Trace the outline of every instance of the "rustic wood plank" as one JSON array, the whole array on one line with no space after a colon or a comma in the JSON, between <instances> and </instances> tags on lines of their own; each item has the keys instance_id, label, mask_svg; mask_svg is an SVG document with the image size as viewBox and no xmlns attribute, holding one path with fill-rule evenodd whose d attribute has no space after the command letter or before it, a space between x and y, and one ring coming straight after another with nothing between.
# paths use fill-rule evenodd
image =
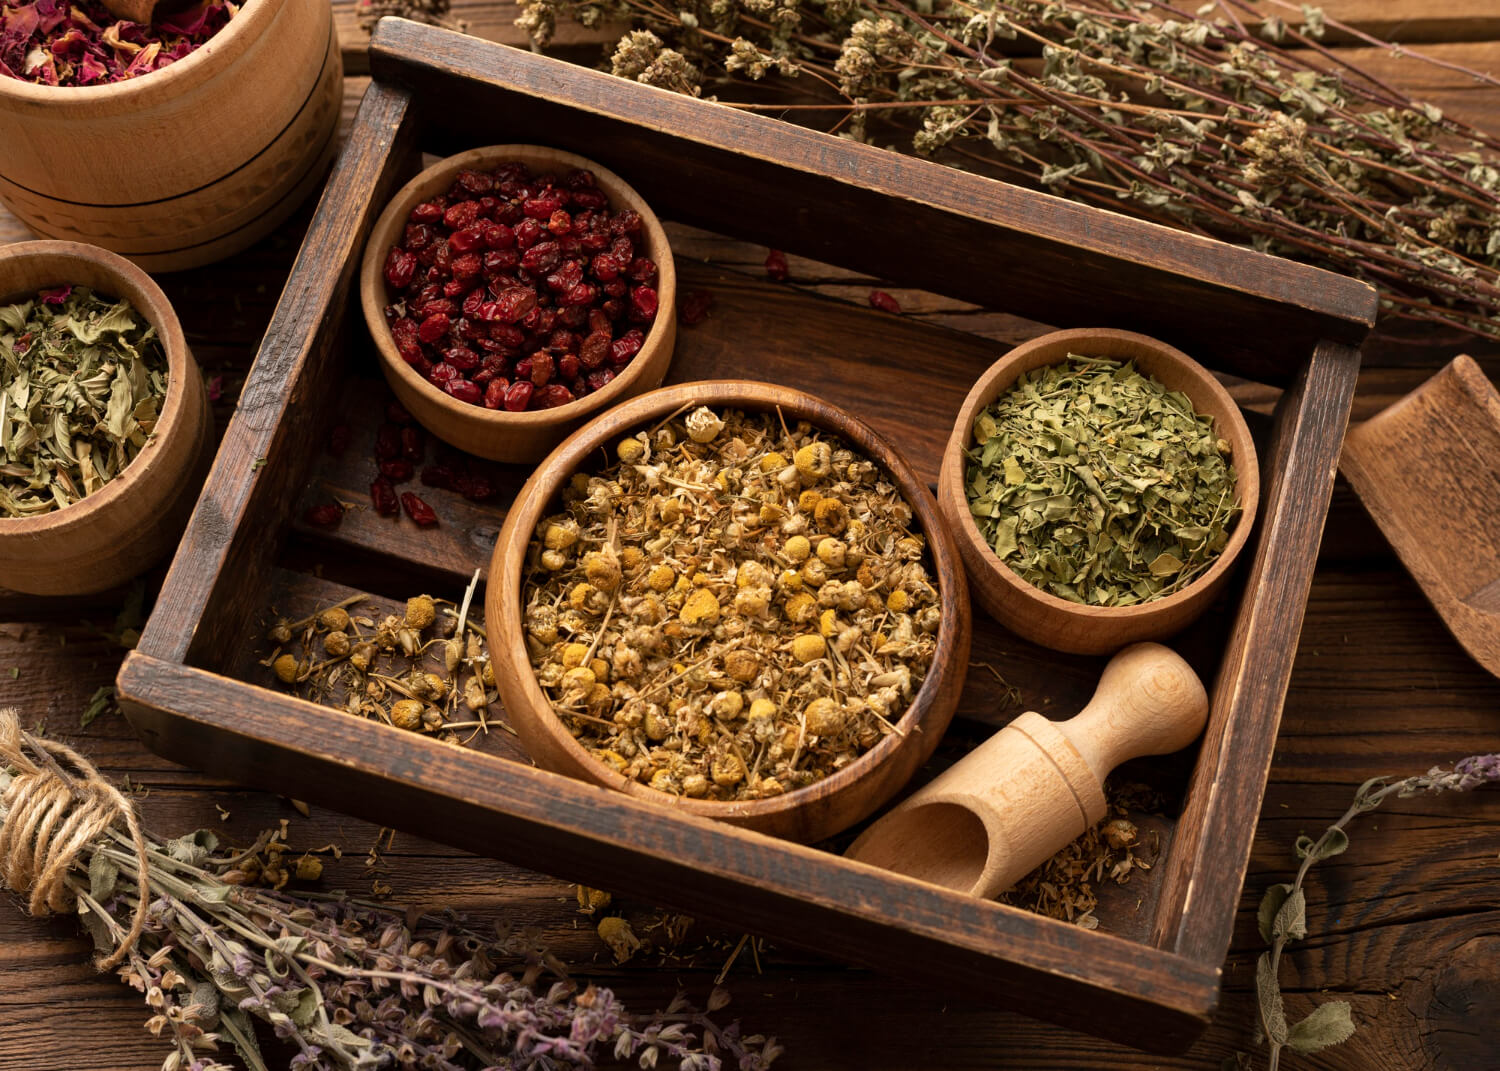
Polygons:
<instances>
[{"instance_id":1,"label":"rustic wood plank","mask_svg":"<svg viewBox=\"0 0 1500 1071\"><path fill-rule=\"evenodd\" d=\"M1375 292L1362 283L969 174L648 87L626 91L610 76L393 18L382 23L372 43L372 68L378 76L411 87L422 100L445 102L427 113L436 148L455 139L545 140L585 154L621 172L670 218L849 265L892 279L1065 326L1105 320L1122 327L1150 327L1219 368L1283 383L1320 336L1357 344L1373 321ZM978 271L951 252L959 247L1004 250ZM875 241L848 220L875 220L888 239ZM770 211L751 211L766 188L778 189L778 202Z\"/></svg>"},{"instance_id":2,"label":"rustic wood plank","mask_svg":"<svg viewBox=\"0 0 1500 1071\"><path fill-rule=\"evenodd\" d=\"M164 586L155 613L142 638L142 650L183 659L191 642L197 651L219 651L246 613L235 601L254 597L251 585L214 585L218 575L258 576L275 545L259 532L236 534L242 511L259 502L285 502L303 474L291 463L265 468L267 456L304 457L316 449L315 426L306 416L319 412L335 385L330 377L335 363L318 359L334 341L334 330L284 346L276 341L291 326L322 318L330 307L341 309L350 288L363 238L400 171L387 163L408 154L412 130L404 92L375 86L364 97L358 134L340 158L328 188L347 195L323 198L292 274L305 282L284 292L257 361L247 381L209 477L207 498L201 499ZM287 397L286 384L307 368L296 395Z\"/></svg>"},{"instance_id":3,"label":"rustic wood plank","mask_svg":"<svg viewBox=\"0 0 1500 1071\"><path fill-rule=\"evenodd\" d=\"M1219 756L1218 761L1201 760L1193 776L1165 881L1156 932L1157 944L1207 962L1220 962L1231 938L1226 923L1239 896L1252 839L1239 816L1259 808L1304 609L1359 362L1358 352L1334 343L1320 344L1300 378L1281 400L1275 431L1263 466L1277 477L1268 481L1253 562L1246 583L1251 592L1271 590L1274 596L1244 601L1212 694L1213 709L1202 746L1205 756Z\"/></svg>"}]
</instances>

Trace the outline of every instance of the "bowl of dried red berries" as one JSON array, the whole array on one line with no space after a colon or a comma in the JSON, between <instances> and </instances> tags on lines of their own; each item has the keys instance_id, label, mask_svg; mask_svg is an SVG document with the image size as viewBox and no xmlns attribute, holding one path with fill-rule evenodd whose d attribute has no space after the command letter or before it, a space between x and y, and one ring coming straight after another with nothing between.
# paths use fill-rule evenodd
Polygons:
<instances>
[{"instance_id":1,"label":"bowl of dried red berries","mask_svg":"<svg viewBox=\"0 0 1500 1071\"><path fill-rule=\"evenodd\" d=\"M433 434L460 449L494 461L536 462L584 422L612 405L661 384L675 344L675 269L666 233L643 199L617 175L575 154L538 146L502 145L469 150L428 168L399 191L379 218L368 242L362 267L361 300L384 374L402 404Z\"/></svg>"}]
</instances>

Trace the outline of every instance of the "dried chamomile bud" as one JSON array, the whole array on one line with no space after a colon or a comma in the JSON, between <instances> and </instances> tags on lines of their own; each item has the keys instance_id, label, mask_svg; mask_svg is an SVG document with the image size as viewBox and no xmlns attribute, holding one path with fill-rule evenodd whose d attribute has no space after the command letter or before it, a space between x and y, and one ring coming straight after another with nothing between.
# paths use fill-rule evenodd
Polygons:
<instances>
[{"instance_id":1,"label":"dried chamomile bud","mask_svg":"<svg viewBox=\"0 0 1500 1071\"><path fill-rule=\"evenodd\" d=\"M745 765L739 757L730 751L716 757L711 764L711 775L715 784L724 787L736 785L745 779L746 773Z\"/></svg>"},{"instance_id":2,"label":"dried chamomile bud","mask_svg":"<svg viewBox=\"0 0 1500 1071\"><path fill-rule=\"evenodd\" d=\"M390 711L391 721L395 727L411 731L419 731L423 726L423 717L424 706L422 702L414 699L402 699L393 704Z\"/></svg>"},{"instance_id":3,"label":"dried chamomile bud","mask_svg":"<svg viewBox=\"0 0 1500 1071\"><path fill-rule=\"evenodd\" d=\"M589 648L586 644L574 642L565 645L561 653L561 663L568 668L576 668L582 665L588 656Z\"/></svg>"},{"instance_id":4,"label":"dried chamomile bud","mask_svg":"<svg viewBox=\"0 0 1500 1071\"><path fill-rule=\"evenodd\" d=\"M272 667L277 679L286 684L292 684L296 682L299 675L299 662L292 654L281 654L274 662Z\"/></svg>"},{"instance_id":5,"label":"dried chamomile bud","mask_svg":"<svg viewBox=\"0 0 1500 1071\"><path fill-rule=\"evenodd\" d=\"M640 438L633 437L620 440L616 447L616 454L620 461L627 464L634 464L643 460L647 452L646 444Z\"/></svg>"},{"instance_id":6,"label":"dried chamomile bud","mask_svg":"<svg viewBox=\"0 0 1500 1071\"><path fill-rule=\"evenodd\" d=\"M292 643L293 635L290 626L290 622L284 618L280 618L268 631L267 640L274 645L283 646Z\"/></svg>"},{"instance_id":7,"label":"dried chamomile bud","mask_svg":"<svg viewBox=\"0 0 1500 1071\"><path fill-rule=\"evenodd\" d=\"M349 655L349 663L362 672L368 670L376 654L376 647L371 641L363 641L355 643Z\"/></svg>"},{"instance_id":8,"label":"dried chamomile bud","mask_svg":"<svg viewBox=\"0 0 1500 1071\"><path fill-rule=\"evenodd\" d=\"M403 623L408 628L420 631L431 625L436 620L436 607L433 599L426 595L420 595L408 599Z\"/></svg>"},{"instance_id":9,"label":"dried chamomile bud","mask_svg":"<svg viewBox=\"0 0 1500 1071\"><path fill-rule=\"evenodd\" d=\"M712 442L724 428L725 423L719 416L706 407L699 407L688 414L684 423L690 437L694 442L702 444Z\"/></svg>"},{"instance_id":10,"label":"dried chamomile bud","mask_svg":"<svg viewBox=\"0 0 1500 1071\"><path fill-rule=\"evenodd\" d=\"M597 928L598 935L611 950L617 964L622 964L629 960L641 947L641 941L635 934L626 920L617 916L610 916L601 920Z\"/></svg>"},{"instance_id":11,"label":"dried chamomile bud","mask_svg":"<svg viewBox=\"0 0 1500 1071\"><path fill-rule=\"evenodd\" d=\"M807 732L813 736L824 737L837 735L844 727L844 713L835 701L826 697L820 697L810 702L803 713Z\"/></svg>"},{"instance_id":12,"label":"dried chamomile bud","mask_svg":"<svg viewBox=\"0 0 1500 1071\"><path fill-rule=\"evenodd\" d=\"M794 657L801 663L805 663L822 658L826 655L826 639L821 635L815 633L799 635L793 640L791 649Z\"/></svg>"},{"instance_id":13,"label":"dried chamomile bud","mask_svg":"<svg viewBox=\"0 0 1500 1071\"><path fill-rule=\"evenodd\" d=\"M347 629L350 623L350 618L346 610L341 607L332 607L322 611L319 615L318 622L323 629L337 631L343 631Z\"/></svg>"},{"instance_id":14,"label":"dried chamomile bud","mask_svg":"<svg viewBox=\"0 0 1500 1071\"><path fill-rule=\"evenodd\" d=\"M766 474L778 473L788 465L787 460L780 452L772 451L762 457L758 466L761 473Z\"/></svg>"},{"instance_id":15,"label":"dried chamomile bud","mask_svg":"<svg viewBox=\"0 0 1500 1071\"><path fill-rule=\"evenodd\" d=\"M846 563L847 545L839 539L834 538L822 539L818 544L816 552L819 559L830 569L842 569Z\"/></svg>"},{"instance_id":16,"label":"dried chamomile bud","mask_svg":"<svg viewBox=\"0 0 1500 1071\"><path fill-rule=\"evenodd\" d=\"M322 641L325 653L329 658L336 659L343 658L349 655L352 649L350 640L347 634L341 631L334 631L327 634Z\"/></svg>"},{"instance_id":17,"label":"dried chamomile bud","mask_svg":"<svg viewBox=\"0 0 1500 1071\"><path fill-rule=\"evenodd\" d=\"M618 557L612 547L607 547L601 550L590 552L583 557L583 566L586 578L602 592L613 592L619 585L622 571Z\"/></svg>"},{"instance_id":18,"label":"dried chamomile bud","mask_svg":"<svg viewBox=\"0 0 1500 1071\"><path fill-rule=\"evenodd\" d=\"M796 451L793 462L799 475L803 481L814 481L828 476L832 470L832 450L826 442L819 441L805 445Z\"/></svg>"},{"instance_id":19,"label":"dried chamomile bud","mask_svg":"<svg viewBox=\"0 0 1500 1071\"><path fill-rule=\"evenodd\" d=\"M912 600L906 591L897 589L888 594L885 603L886 608L893 613L904 613L912 608Z\"/></svg>"},{"instance_id":20,"label":"dried chamomile bud","mask_svg":"<svg viewBox=\"0 0 1500 1071\"><path fill-rule=\"evenodd\" d=\"M809 541L804 535L794 535L785 542L782 551L783 558L794 564L799 564L807 560L811 552L811 546Z\"/></svg>"},{"instance_id":21,"label":"dried chamomile bud","mask_svg":"<svg viewBox=\"0 0 1500 1071\"><path fill-rule=\"evenodd\" d=\"M679 614L681 621L687 625L713 624L719 620L720 608L717 599L712 592L704 588L697 588L685 602Z\"/></svg>"}]
</instances>

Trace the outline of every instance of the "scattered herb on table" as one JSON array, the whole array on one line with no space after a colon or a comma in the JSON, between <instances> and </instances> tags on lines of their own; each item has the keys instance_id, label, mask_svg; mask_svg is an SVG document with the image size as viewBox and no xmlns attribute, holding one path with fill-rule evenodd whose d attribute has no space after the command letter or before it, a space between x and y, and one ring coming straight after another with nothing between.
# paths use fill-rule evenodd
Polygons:
<instances>
[{"instance_id":1,"label":"scattered herb on table","mask_svg":"<svg viewBox=\"0 0 1500 1071\"><path fill-rule=\"evenodd\" d=\"M1281 956L1288 943L1305 938L1308 934L1304 883L1314 864L1345 852L1350 844L1346 829L1356 816L1377 809L1389 796L1403 798L1454 791L1465 791L1500 782L1500 753L1471 756L1458 761L1450 772L1436 766L1426 773L1391 782L1387 776L1370 779L1360 786L1349 809L1316 839L1300 836L1293 847L1301 862L1292 883L1274 884L1266 890L1258 910L1259 933L1271 947L1257 961L1256 977L1261 1031L1269 1048L1269 1071L1277 1071L1283 1049L1309 1054L1348 1039L1355 1031L1349 1002L1327 1000L1298 1022L1288 1026L1278 979Z\"/></svg>"},{"instance_id":2,"label":"scattered herb on table","mask_svg":"<svg viewBox=\"0 0 1500 1071\"><path fill-rule=\"evenodd\" d=\"M142 832L131 804L75 751L21 731L13 710L0 713L0 870L31 894L30 908L36 916L75 909L108 967L143 994L152 1012L145 1028L173 1045L164 1071L232 1071L215 1056L221 1044L231 1045L249 1071L269 1071L256 1037L257 1022L296 1050L288 1065L294 1071L362 1071L395 1067L463 1071L485 1068L584 1069L615 1059L653 1068L670 1060L684 1071L765 1071L782 1051L775 1038L743 1034L737 1023L722 1028L710 1016L730 1001L725 990L714 988L702 1013L680 995L661 1013L634 1015L608 989L572 982L562 964L512 919L486 935L447 918L401 912L338 895L290 895L252 883L249 869L301 870L312 876L320 860L286 861L264 834L249 851L218 855L218 837L207 829L168 841Z\"/></svg>"},{"instance_id":3,"label":"scattered herb on table","mask_svg":"<svg viewBox=\"0 0 1500 1071\"><path fill-rule=\"evenodd\" d=\"M644 0L525 0L518 23L544 48L562 19L593 28L618 20L629 26L607 64L617 76L692 95L725 89L736 107L804 121L851 139L886 145L905 140L919 154L1195 233L1228 239L1369 281L1381 290L1383 317L1456 325L1475 334L1500 337L1500 139L1443 113L1322 42L1331 30L1414 66L1408 81L1420 80L1424 63L1494 88L1495 76L1376 39L1315 7L1282 0L1219 0L1181 5L1163 0L935 0L847 0L779 4L771 0L695 0L673 5ZM791 79L812 98L807 102L743 101L745 80Z\"/></svg>"},{"instance_id":4,"label":"scattered herb on table","mask_svg":"<svg viewBox=\"0 0 1500 1071\"><path fill-rule=\"evenodd\" d=\"M164 403L168 385L167 361L155 330L128 301L106 298L84 287L63 286L41 293L32 300L0 307L0 518L35 516L63 508L99 490L130 464L150 439Z\"/></svg>"},{"instance_id":5,"label":"scattered herb on table","mask_svg":"<svg viewBox=\"0 0 1500 1071\"><path fill-rule=\"evenodd\" d=\"M659 309L657 264L647 256L642 216L630 208L613 210L591 171L577 169L560 176L533 173L524 163L505 163L491 171L461 170L446 193L413 209L400 241L389 250L382 272L395 301L384 309L397 352L429 383L461 402L511 412L556 408L607 386L640 350Z\"/></svg>"},{"instance_id":6,"label":"scattered herb on table","mask_svg":"<svg viewBox=\"0 0 1500 1071\"><path fill-rule=\"evenodd\" d=\"M0 0L0 75L51 86L85 86L117 82L150 74L192 53L226 25L244 4L218 0L199 3L159 18L149 25L117 18L98 0Z\"/></svg>"},{"instance_id":7,"label":"scattered herb on table","mask_svg":"<svg viewBox=\"0 0 1500 1071\"><path fill-rule=\"evenodd\" d=\"M1196 413L1189 399L1135 370L1133 364L1069 354L1068 360L1022 374L1016 385L980 413L973 426L974 445L966 451L965 485L972 516L995 553L1026 582L1069 601L1101 606L1127 606L1163 597L1182 589L1209 567L1224 547L1239 509L1228 443L1216 436L1210 418Z\"/></svg>"},{"instance_id":8,"label":"scattered herb on table","mask_svg":"<svg viewBox=\"0 0 1500 1071\"><path fill-rule=\"evenodd\" d=\"M357 611L369 596L354 596L295 621L278 619L266 633L274 648L262 663L270 668L274 677L301 697L406 730L436 734L458 744L458 729L489 730L488 709L497 699L483 628L470 613L477 576L459 605L423 594L408 599L403 614L387 614L378 621ZM470 716L459 718L460 703Z\"/></svg>"},{"instance_id":9,"label":"scattered herb on table","mask_svg":"<svg viewBox=\"0 0 1500 1071\"><path fill-rule=\"evenodd\" d=\"M940 620L938 593L924 562L924 539L910 530L913 510L880 467L804 421L789 429L776 415L697 409L617 442L618 462L596 473L577 472L563 496L563 510L541 521L528 552L523 598L528 647L537 678L563 723L599 761L660 792L718 801L767 798L813 783L846 766L892 731L932 663Z\"/></svg>"}]
</instances>

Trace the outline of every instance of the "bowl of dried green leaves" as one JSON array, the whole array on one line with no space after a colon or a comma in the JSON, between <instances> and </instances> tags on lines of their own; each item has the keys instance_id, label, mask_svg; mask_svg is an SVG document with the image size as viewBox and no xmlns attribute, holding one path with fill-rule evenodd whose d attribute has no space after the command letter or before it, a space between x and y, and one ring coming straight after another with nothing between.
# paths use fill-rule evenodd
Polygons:
<instances>
[{"instance_id":1,"label":"bowl of dried green leaves","mask_svg":"<svg viewBox=\"0 0 1500 1071\"><path fill-rule=\"evenodd\" d=\"M1223 587L1252 529L1260 486L1253 438L1233 399L1208 370L1172 346L1140 334L1104 328L1052 332L1016 347L983 374L965 399L946 448L938 483L938 504L955 537L978 602L998 621L1019 635L1057 650L1087 654L1110 653L1129 643L1167 637L1205 612Z\"/></svg>"},{"instance_id":2,"label":"bowl of dried green leaves","mask_svg":"<svg viewBox=\"0 0 1500 1071\"><path fill-rule=\"evenodd\" d=\"M0 586L41 595L94 593L118 585L166 556L176 545L212 456L211 416L202 379L168 299L145 272L122 257L91 245L61 241L39 241L0 247Z\"/></svg>"},{"instance_id":3,"label":"bowl of dried green leaves","mask_svg":"<svg viewBox=\"0 0 1500 1071\"><path fill-rule=\"evenodd\" d=\"M655 390L611 410L576 432L540 465L509 513L492 562L486 608L497 663L510 666L495 679L512 724L538 764L651 802L803 842L820 840L862 819L901 788L933 751L953 715L966 673L970 636L968 593L958 552L920 478L889 444L856 418L807 394L764 383L714 380Z\"/></svg>"}]
</instances>

